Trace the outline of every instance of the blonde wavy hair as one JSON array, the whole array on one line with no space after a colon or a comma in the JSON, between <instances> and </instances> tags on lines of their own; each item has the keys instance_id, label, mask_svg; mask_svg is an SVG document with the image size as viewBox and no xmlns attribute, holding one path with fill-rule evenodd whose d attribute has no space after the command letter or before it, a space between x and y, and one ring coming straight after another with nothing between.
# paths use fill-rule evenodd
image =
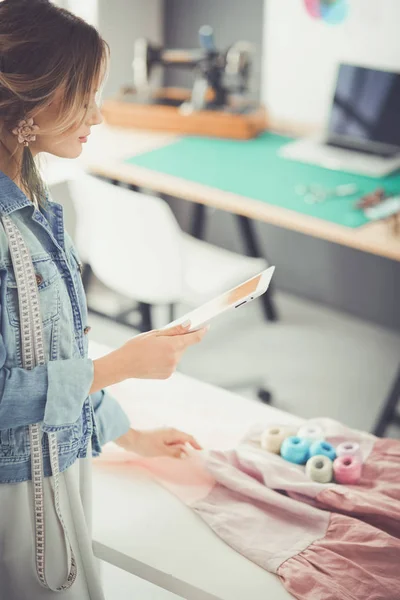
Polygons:
<instances>
[{"instance_id":1,"label":"blonde wavy hair","mask_svg":"<svg viewBox=\"0 0 400 600\"><path fill-rule=\"evenodd\" d=\"M10 133L25 116L32 117L50 103L59 89L63 89L58 119L50 131L56 136L81 125L85 119L91 94L101 82L107 71L110 53L109 47L95 28L80 18L46 0L0 0L0 144L12 162L17 149L11 154L4 144L3 127ZM46 190L38 166L28 146L24 146L17 173L23 186L39 204L43 204ZM41 129L39 133L50 133Z\"/></svg>"}]
</instances>

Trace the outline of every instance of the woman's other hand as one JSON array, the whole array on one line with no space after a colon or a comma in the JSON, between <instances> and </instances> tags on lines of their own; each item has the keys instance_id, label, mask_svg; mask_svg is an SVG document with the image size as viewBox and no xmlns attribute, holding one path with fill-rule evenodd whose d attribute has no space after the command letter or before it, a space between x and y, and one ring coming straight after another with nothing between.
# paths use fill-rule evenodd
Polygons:
<instances>
[{"instance_id":1,"label":"woman's other hand","mask_svg":"<svg viewBox=\"0 0 400 600\"><path fill-rule=\"evenodd\" d=\"M127 450L146 457L168 456L175 458L180 458L186 454L184 445L188 444L193 448L201 451L201 447L194 437L181 431L171 428L166 429L146 430L142 431L131 429L125 434L115 440L115 443Z\"/></svg>"}]
</instances>

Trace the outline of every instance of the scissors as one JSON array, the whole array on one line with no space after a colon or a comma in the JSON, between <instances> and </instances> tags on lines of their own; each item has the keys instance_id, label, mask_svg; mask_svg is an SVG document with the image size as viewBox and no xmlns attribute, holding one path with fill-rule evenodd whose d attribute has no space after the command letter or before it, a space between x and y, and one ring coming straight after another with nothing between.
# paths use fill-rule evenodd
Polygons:
<instances>
[{"instance_id":1,"label":"scissors","mask_svg":"<svg viewBox=\"0 0 400 600\"><path fill-rule=\"evenodd\" d=\"M355 195L358 191L358 187L354 184L344 184L336 186L335 188L327 189L318 184L313 184L309 185L300 185L296 186L296 193L304 197L304 201L308 204L312 204L325 202L328 199Z\"/></svg>"}]
</instances>

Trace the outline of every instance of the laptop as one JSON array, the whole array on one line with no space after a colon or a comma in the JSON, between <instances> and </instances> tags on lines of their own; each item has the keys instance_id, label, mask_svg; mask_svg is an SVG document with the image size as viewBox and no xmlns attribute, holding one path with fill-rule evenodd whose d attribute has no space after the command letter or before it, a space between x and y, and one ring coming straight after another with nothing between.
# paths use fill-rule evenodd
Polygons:
<instances>
[{"instance_id":1,"label":"laptop","mask_svg":"<svg viewBox=\"0 0 400 600\"><path fill-rule=\"evenodd\" d=\"M332 169L362 174L374 177L381 177L400 168L400 73L363 67L349 64L339 64L336 84L327 131L322 138L314 139L301 139L282 146L279 155L302 162L315 164Z\"/></svg>"}]
</instances>

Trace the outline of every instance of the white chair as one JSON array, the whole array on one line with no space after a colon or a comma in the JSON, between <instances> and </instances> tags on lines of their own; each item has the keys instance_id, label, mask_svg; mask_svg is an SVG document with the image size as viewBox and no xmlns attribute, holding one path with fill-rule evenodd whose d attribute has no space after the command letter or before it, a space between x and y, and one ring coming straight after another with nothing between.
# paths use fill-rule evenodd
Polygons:
<instances>
[{"instance_id":1,"label":"white chair","mask_svg":"<svg viewBox=\"0 0 400 600\"><path fill-rule=\"evenodd\" d=\"M243 256L207 243L182 232L168 204L158 197L132 191L87 174L70 179L68 185L77 215L75 242L82 260L88 263L96 276L102 283L116 292L137 302L152 307L158 305L170 306L182 303L191 307L197 306L266 268L268 263L263 259ZM151 326L151 319L145 319L145 327Z\"/></svg>"}]
</instances>

